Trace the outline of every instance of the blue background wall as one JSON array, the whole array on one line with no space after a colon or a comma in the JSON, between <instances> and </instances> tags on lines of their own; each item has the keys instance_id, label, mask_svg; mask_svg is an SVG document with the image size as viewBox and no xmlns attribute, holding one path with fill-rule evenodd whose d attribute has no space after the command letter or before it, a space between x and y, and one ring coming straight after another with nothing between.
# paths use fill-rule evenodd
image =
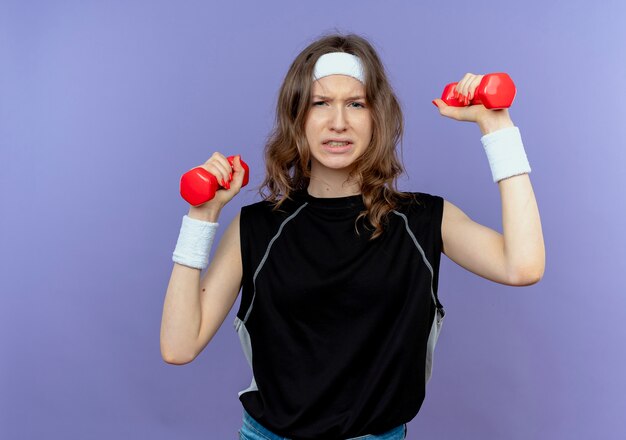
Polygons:
<instances>
[{"instance_id":1,"label":"blue background wall","mask_svg":"<svg viewBox=\"0 0 626 440\"><path fill-rule=\"evenodd\" d=\"M547 253L546 275L539 284L523 288L503 286L473 275L443 256L438 294L447 313L424 406L409 426L408 439L620 439L626 437L625 292L622 281L626 268L624 223L625 151L626 5L622 2L542 1L346 2L319 0L315 2L0 1L0 436L4 439L172 439L234 439L243 414L236 393L249 385L251 375L232 324L239 300L212 342L191 365L173 366L161 361L159 331L164 296L172 267L171 255L187 205L177 192L180 174L206 161L214 151L241 155L251 166L251 183L220 214L220 235L242 205L260 200L253 189L263 178L262 147L271 128L278 89L294 56L316 37L333 30L361 33L376 44L407 118L403 157L408 173L400 182L400 189L438 194L458 205L476 221L501 231L501 199L490 173L477 126L442 117L431 103L447 84L469 73L509 72L519 91L510 115L521 132L532 169L531 178L540 209Z\"/></svg>"}]
</instances>

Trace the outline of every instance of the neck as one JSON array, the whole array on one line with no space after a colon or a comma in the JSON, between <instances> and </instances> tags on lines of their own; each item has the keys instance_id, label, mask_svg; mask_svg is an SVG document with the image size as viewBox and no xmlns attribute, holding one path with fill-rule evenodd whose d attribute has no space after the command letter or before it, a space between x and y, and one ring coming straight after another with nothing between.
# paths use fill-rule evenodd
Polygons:
<instances>
[{"instance_id":1,"label":"neck","mask_svg":"<svg viewBox=\"0 0 626 440\"><path fill-rule=\"evenodd\" d=\"M348 180L348 173L344 170L327 170L322 173L316 172L312 169L311 178L307 189L309 194L315 197L321 198L342 197L361 194L360 187L358 182Z\"/></svg>"}]
</instances>

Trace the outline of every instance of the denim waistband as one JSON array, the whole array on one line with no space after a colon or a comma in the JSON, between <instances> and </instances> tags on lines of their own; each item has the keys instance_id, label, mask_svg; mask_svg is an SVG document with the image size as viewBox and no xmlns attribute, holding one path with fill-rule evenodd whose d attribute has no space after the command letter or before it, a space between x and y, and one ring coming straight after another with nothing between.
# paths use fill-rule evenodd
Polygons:
<instances>
[{"instance_id":1,"label":"denim waistband","mask_svg":"<svg viewBox=\"0 0 626 440\"><path fill-rule=\"evenodd\" d=\"M289 438L278 435L266 428L257 421L243 408L243 422L245 426L256 434L262 439L273 440L290 440ZM351 438L345 440L401 440L405 439L407 430L406 424L402 424L384 433L375 435L371 434Z\"/></svg>"}]
</instances>

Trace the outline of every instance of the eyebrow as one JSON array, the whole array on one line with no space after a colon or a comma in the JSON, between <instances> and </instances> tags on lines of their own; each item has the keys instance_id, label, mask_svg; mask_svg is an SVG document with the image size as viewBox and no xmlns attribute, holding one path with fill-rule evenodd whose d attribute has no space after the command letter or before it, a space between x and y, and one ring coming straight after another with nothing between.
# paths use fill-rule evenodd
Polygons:
<instances>
[{"instance_id":1,"label":"eyebrow","mask_svg":"<svg viewBox=\"0 0 626 440\"><path fill-rule=\"evenodd\" d=\"M314 100L315 99L332 100L332 98L327 97L323 95L313 95ZM363 96L351 96L353 97L349 97L345 100L357 100L362 99L360 100L365 100L365 97Z\"/></svg>"}]
</instances>

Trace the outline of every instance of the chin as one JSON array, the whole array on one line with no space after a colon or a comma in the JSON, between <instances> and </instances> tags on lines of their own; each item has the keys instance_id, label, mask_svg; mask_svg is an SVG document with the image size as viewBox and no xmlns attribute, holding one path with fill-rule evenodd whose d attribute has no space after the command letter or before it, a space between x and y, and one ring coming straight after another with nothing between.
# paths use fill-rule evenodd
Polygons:
<instances>
[{"instance_id":1,"label":"chin","mask_svg":"<svg viewBox=\"0 0 626 440\"><path fill-rule=\"evenodd\" d=\"M354 165L354 160L330 160L326 159L321 161L317 161L316 165L320 168L323 168L337 170L343 170L352 168Z\"/></svg>"}]
</instances>

